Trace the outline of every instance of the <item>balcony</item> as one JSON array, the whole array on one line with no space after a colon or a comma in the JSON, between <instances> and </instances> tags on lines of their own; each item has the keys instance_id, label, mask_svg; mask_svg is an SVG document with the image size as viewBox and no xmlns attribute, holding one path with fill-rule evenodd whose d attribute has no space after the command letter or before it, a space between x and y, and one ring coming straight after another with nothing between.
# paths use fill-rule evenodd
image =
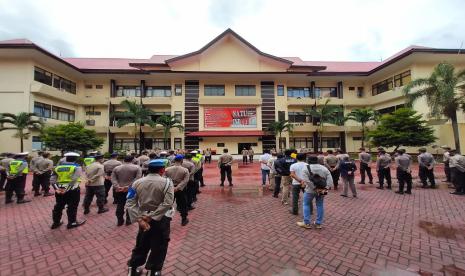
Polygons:
<instances>
[{"instance_id":1,"label":"balcony","mask_svg":"<svg viewBox=\"0 0 465 276\"><path fill-rule=\"evenodd\" d=\"M110 98L103 95L101 96L91 96L87 95L79 98L79 104L85 105L88 106L105 106L109 104L110 102Z\"/></svg>"},{"instance_id":2,"label":"balcony","mask_svg":"<svg viewBox=\"0 0 465 276\"><path fill-rule=\"evenodd\" d=\"M146 97L142 98L142 103L145 105L158 105L171 106L172 102L172 97Z\"/></svg>"},{"instance_id":3,"label":"balcony","mask_svg":"<svg viewBox=\"0 0 465 276\"><path fill-rule=\"evenodd\" d=\"M402 99L404 96L402 92L403 87L396 87L391 90L375 95L371 97L370 98L369 104L377 104L389 101L400 99Z\"/></svg>"},{"instance_id":4,"label":"balcony","mask_svg":"<svg viewBox=\"0 0 465 276\"><path fill-rule=\"evenodd\" d=\"M213 96L209 96L207 97L200 97L199 100L199 104L202 105L253 105L257 106L262 104L262 100L261 98L253 97L231 97L219 96L217 97Z\"/></svg>"},{"instance_id":5,"label":"balcony","mask_svg":"<svg viewBox=\"0 0 465 276\"><path fill-rule=\"evenodd\" d=\"M302 97L304 98L298 97L288 97L287 100L287 105L290 106L313 106L315 103L315 99L308 97Z\"/></svg>"},{"instance_id":6,"label":"balcony","mask_svg":"<svg viewBox=\"0 0 465 276\"><path fill-rule=\"evenodd\" d=\"M36 81L32 81L30 88L31 93L37 94L45 97L52 98L65 102L73 104L77 104L81 103L79 97L75 94L70 93L65 91L59 90L56 88L46 84L41 83Z\"/></svg>"},{"instance_id":7,"label":"balcony","mask_svg":"<svg viewBox=\"0 0 465 276\"><path fill-rule=\"evenodd\" d=\"M106 126L86 126L86 129L88 129L96 131L98 133L107 133L109 128Z\"/></svg>"}]
</instances>

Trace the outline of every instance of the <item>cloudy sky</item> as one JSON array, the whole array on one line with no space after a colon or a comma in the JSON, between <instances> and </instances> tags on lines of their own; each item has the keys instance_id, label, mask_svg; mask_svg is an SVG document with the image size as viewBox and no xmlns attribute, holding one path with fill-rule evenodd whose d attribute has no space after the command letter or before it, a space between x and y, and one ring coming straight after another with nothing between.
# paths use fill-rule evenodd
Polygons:
<instances>
[{"instance_id":1,"label":"cloudy sky","mask_svg":"<svg viewBox=\"0 0 465 276\"><path fill-rule=\"evenodd\" d=\"M465 0L324 0L188 0L184 1L178 0L81 0L77 1L55 0L0 0L0 39L27 38L58 55L69 57L110 57L147 58L154 54L182 54L199 49L227 28L231 28L262 51L279 56L298 56L306 60L357 60L364 61L385 59L396 52L410 45L421 45L434 47L457 48L465 41Z\"/></svg>"}]
</instances>

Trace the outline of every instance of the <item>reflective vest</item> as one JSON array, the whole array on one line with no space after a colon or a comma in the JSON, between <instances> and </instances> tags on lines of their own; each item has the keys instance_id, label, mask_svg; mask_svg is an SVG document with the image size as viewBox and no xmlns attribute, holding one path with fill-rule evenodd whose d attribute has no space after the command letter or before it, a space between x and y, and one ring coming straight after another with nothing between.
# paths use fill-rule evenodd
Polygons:
<instances>
[{"instance_id":1,"label":"reflective vest","mask_svg":"<svg viewBox=\"0 0 465 276\"><path fill-rule=\"evenodd\" d=\"M84 161L85 166L88 166L94 162L95 162L95 158L93 157L86 157L88 158L84 158L83 163Z\"/></svg>"},{"instance_id":2,"label":"reflective vest","mask_svg":"<svg viewBox=\"0 0 465 276\"><path fill-rule=\"evenodd\" d=\"M78 165L59 165L54 170L57 175L57 182L58 186L68 185L72 182L72 178ZM80 182L81 180L79 177L76 182Z\"/></svg>"},{"instance_id":3,"label":"reflective vest","mask_svg":"<svg viewBox=\"0 0 465 276\"><path fill-rule=\"evenodd\" d=\"M10 160L9 166L10 170L9 170L11 175L16 175L19 173L19 169L23 163L24 162L26 162L22 160L12 160L11 162ZM27 174L29 171L29 169L27 165L23 170L22 172L23 174Z\"/></svg>"},{"instance_id":4,"label":"reflective vest","mask_svg":"<svg viewBox=\"0 0 465 276\"><path fill-rule=\"evenodd\" d=\"M196 154L193 158L192 156L192 160L194 160L196 162L200 162L203 156L201 155L203 154L198 154L200 153Z\"/></svg>"}]
</instances>

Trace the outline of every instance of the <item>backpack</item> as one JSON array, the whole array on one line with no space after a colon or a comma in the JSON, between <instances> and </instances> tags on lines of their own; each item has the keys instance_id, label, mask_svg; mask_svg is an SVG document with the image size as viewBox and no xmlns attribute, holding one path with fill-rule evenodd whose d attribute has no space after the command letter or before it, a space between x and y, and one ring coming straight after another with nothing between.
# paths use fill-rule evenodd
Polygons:
<instances>
[{"instance_id":1,"label":"backpack","mask_svg":"<svg viewBox=\"0 0 465 276\"><path fill-rule=\"evenodd\" d=\"M307 165L307 168L309 172L309 179L314 185L315 189L326 189L327 183L326 184L326 179L317 174L312 173L310 165Z\"/></svg>"}]
</instances>

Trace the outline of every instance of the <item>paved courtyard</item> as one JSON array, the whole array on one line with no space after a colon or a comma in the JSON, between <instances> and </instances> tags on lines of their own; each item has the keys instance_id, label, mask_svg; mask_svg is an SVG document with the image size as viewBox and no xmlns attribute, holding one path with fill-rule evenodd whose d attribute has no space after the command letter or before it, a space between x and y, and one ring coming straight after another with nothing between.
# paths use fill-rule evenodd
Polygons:
<instances>
[{"instance_id":1,"label":"paved courtyard","mask_svg":"<svg viewBox=\"0 0 465 276\"><path fill-rule=\"evenodd\" d=\"M190 224L181 228L178 214L173 220L171 240L163 275L396 275L419 275L461 275L465 275L465 197L451 195L446 187L434 190L414 188L413 195L398 195L391 191L375 189L374 185L359 185L359 199L339 197L339 193L332 191L326 199L326 213L324 230L305 230L297 227L295 223L302 218L291 215L268 190L261 192L258 163L234 169L234 188L220 189L217 169L214 163L207 165L204 173L207 187L203 188L197 208L189 214ZM0 275L125 275L126 262L134 245L137 225L116 227L113 205L110 212L98 216L94 205L86 224L78 229L68 230L64 227L58 230L50 230L51 214L54 198L33 197L33 202L23 205L4 205L4 195L0 193ZM30 177L28 181L28 193L30 194ZM81 206L78 217L83 217Z\"/></svg>"}]
</instances>

